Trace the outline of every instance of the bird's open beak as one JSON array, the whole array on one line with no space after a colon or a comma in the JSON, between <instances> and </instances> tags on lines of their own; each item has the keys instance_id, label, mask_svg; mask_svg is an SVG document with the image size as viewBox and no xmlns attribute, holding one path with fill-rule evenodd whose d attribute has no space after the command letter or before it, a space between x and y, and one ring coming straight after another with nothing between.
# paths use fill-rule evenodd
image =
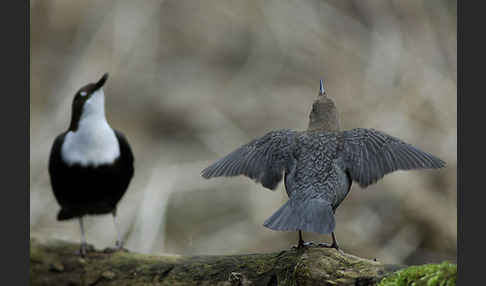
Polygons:
<instances>
[{"instance_id":1,"label":"bird's open beak","mask_svg":"<svg viewBox=\"0 0 486 286\"><path fill-rule=\"evenodd\" d=\"M105 83L108 78L108 75L110 74L106 73L102 76L102 78L94 85L96 85L96 89L98 89L102 87Z\"/></svg>"}]
</instances>

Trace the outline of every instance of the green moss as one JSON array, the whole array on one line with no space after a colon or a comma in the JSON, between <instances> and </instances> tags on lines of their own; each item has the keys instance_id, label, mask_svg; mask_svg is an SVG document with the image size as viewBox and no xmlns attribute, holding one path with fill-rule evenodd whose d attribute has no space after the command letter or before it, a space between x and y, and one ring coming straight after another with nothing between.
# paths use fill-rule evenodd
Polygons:
<instances>
[{"instance_id":1,"label":"green moss","mask_svg":"<svg viewBox=\"0 0 486 286\"><path fill-rule=\"evenodd\" d=\"M377 286L449 286L456 286L457 265L446 262L439 264L429 264L418 266L412 266L398 271L383 279Z\"/></svg>"}]
</instances>

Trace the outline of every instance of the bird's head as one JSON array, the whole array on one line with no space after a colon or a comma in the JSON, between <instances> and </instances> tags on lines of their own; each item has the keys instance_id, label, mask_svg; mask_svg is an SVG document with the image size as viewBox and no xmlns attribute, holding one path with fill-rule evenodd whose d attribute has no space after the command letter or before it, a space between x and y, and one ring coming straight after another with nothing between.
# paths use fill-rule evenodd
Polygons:
<instances>
[{"instance_id":1,"label":"bird's head","mask_svg":"<svg viewBox=\"0 0 486 286\"><path fill-rule=\"evenodd\" d=\"M106 73L95 83L90 83L80 88L76 93L73 100L72 107L72 116L70 130L75 132L78 127L80 121L85 118L92 117L101 117L104 119L105 115L104 106L104 93L102 88L108 78L108 73Z\"/></svg>"},{"instance_id":2,"label":"bird's head","mask_svg":"<svg viewBox=\"0 0 486 286\"><path fill-rule=\"evenodd\" d=\"M320 86L317 98L312 105L312 109L309 116L309 121L308 130L336 131L339 131L340 127L339 121L339 117L337 109L334 100L328 96L324 86L322 78L320 81Z\"/></svg>"}]
</instances>

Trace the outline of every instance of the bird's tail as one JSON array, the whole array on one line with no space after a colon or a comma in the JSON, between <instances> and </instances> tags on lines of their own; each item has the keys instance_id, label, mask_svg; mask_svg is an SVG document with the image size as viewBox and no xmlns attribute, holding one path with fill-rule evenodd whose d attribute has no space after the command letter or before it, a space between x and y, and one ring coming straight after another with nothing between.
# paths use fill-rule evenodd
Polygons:
<instances>
[{"instance_id":1,"label":"bird's tail","mask_svg":"<svg viewBox=\"0 0 486 286\"><path fill-rule=\"evenodd\" d=\"M324 200L315 198L317 199L309 199L303 202L296 202L289 200L278 210L264 222L264 226L273 230L286 231L299 231L297 230L326 234L332 232L335 227L335 220L333 211L330 203Z\"/></svg>"}]
</instances>

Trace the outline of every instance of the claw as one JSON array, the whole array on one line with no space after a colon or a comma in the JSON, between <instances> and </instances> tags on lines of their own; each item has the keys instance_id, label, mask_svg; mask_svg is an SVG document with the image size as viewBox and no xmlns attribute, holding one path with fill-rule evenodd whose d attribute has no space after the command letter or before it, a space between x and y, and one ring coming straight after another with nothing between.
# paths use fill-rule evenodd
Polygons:
<instances>
[{"instance_id":1,"label":"claw","mask_svg":"<svg viewBox=\"0 0 486 286\"><path fill-rule=\"evenodd\" d=\"M299 230L299 236L298 245L294 245L290 248L295 249L301 249L305 247L309 247L315 245L315 243L311 241L308 242L304 242L302 236L302 231Z\"/></svg>"},{"instance_id":2,"label":"claw","mask_svg":"<svg viewBox=\"0 0 486 286\"><path fill-rule=\"evenodd\" d=\"M333 248L335 247L328 243L320 243L316 246L320 247L329 248Z\"/></svg>"},{"instance_id":3,"label":"claw","mask_svg":"<svg viewBox=\"0 0 486 286\"><path fill-rule=\"evenodd\" d=\"M79 255L84 258L87 254L89 252L90 252L94 251L94 247L92 245L85 243L81 243L80 249L75 253L78 255Z\"/></svg>"},{"instance_id":4,"label":"claw","mask_svg":"<svg viewBox=\"0 0 486 286\"><path fill-rule=\"evenodd\" d=\"M304 242L303 245L304 246L308 247L306 246L312 246L316 244L312 241L308 241L310 242Z\"/></svg>"},{"instance_id":5,"label":"claw","mask_svg":"<svg viewBox=\"0 0 486 286\"><path fill-rule=\"evenodd\" d=\"M128 250L123 247L123 242L117 240L115 244L115 247L108 247L103 250L104 253L112 253L120 251L129 252Z\"/></svg>"},{"instance_id":6,"label":"claw","mask_svg":"<svg viewBox=\"0 0 486 286\"><path fill-rule=\"evenodd\" d=\"M79 250L76 253L76 255L80 255L83 258L85 258L87 253L86 249L82 246L81 246Z\"/></svg>"},{"instance_id":7,"label":"claw","mask_svg":"<svg viewBox=\"0 0 486 286\"><path fill-rule=\"evenodd\" d=\"M108 247L103 250L104 253L112 253L120 251L129 252L126 248L123 247L123 241L121 240L116 240L115 245L115 247Z\"/></svg>"},{"instance_id":8,"label":"claw","mask_svg":"<svg viewBox=\"0 0 486 286\"><path fill-rule=\"evenodd\" d=\"M302 248L314 246L316 244L312 241L308 241L310 242L302 242L301 244L297 245L292 245L291 248L294 249L300 249Z\"/></svg>"},{"instance_id":9,"label":"claw","mask_svg":"<svg viewBox=\"0 0 486 286\"><path fill-rule=\"evenodd\" d=\"M118 249L122 249L123 247L123 241L119 240L118 239L115 243L115 247Z\"/></svg>"},{"instance_id":10,"label":"claw","mask_svg":"<svg viewBox=\"0 0 486 286\"><path fill-rule=\"evenodd\" d=\"M339 247L337 243L337 241L334 232L331 233L332 237L332 244L326 243L320 243L319 242L318 247L333 248L335 249L342 254L344 254L344 253Z\"/></svg>"},{"instance_id":11,"label":"claw","mask_svg":"<svg viewBox=\"0 0 486 286\"><path fill-rule=\"evenodd\" d=\"M127 252L129 251L124 248L112 247L106 247L103 251L103 253L109 254L114 253L119 251L123 251Z\"/></svg>"}]
</instances>

